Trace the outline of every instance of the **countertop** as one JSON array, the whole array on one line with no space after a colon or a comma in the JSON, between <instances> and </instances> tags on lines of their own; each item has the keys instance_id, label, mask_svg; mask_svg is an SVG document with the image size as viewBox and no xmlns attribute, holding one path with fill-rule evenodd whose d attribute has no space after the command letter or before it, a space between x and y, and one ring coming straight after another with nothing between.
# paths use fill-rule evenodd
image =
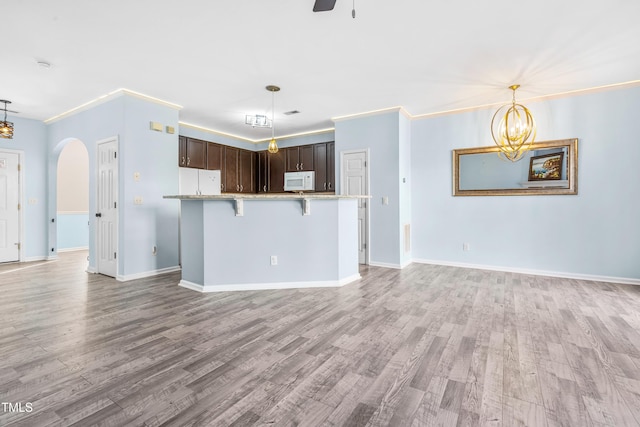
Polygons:
<instances>
[{"instance_id":1,"label":"countertop","mask_svg":"<svg viewBox=\"0 0 640 427\"><path fill-rule=\"evenodd\" d=\"M242 199L249 200L275 200L279 199L286 200L298 200L329 199L353 199L372 198L368 195L338 195L334 194L298 193L285 194L281 193L275 194L259 194L237 193L227 193L219 195L166 195L162 197L168 199L191 200L238 200Z\"/></svg>"}]
</instances>

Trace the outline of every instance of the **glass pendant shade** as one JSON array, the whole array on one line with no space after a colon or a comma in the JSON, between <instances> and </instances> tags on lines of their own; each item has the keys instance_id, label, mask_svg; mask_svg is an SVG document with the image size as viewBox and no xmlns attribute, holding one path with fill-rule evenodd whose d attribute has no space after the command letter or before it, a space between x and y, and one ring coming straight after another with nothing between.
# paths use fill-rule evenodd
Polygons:
<instances>
[{"instance_id":1,"label":"glass pendant shade","mask_svg":"<svg viewBox=\"0 0 640 427\"><path fill-rule=\"evenodd\" d=\"M4 100L0 100L0 103L4 103L4 120L0 122L0 138L7 139L12 139L14 131L14 126L12 122L7 121L7 104L11 104L11 101Z\"/></svg>"},{"instance_id":2,"label":"glass pendant shade","mask_svg":"<svg viewBox=\"0 0 640 427\"><path fill-rule=\"evenodd\" d=\"M275 139L273 138L272 138L269 143L268 147L268 151L273 154L278 152L278 147Z\"/></svg>"},{"instance_id":3,"label":"glass pendant shade","mask_svg":"<svg viewBox=\"0 0 640 427\"><path fill-rule=\"evenodd\" d=\"M500 150L498 154L502 158L515 162L521 159L524 154L528 151L536 136L536 127L534 119L530 112L525 106L516 103L515 96L515 91L520 85L513 85L508 88L513 90L513 98L511 104L507 104L499 108L494 115L491 124L491 131L494 141Z\"/></svg>"},{"instance_id":4,"label":"glass pendant shade","mask_svg":"<svg viewBox=\"0 0 640 427\"><path fill-rule=\"evenodd\" d=\"M0 122L0 137L6 139L12 139L13 137L13 123L5 120Z\"/></svg>"}]
</instances>

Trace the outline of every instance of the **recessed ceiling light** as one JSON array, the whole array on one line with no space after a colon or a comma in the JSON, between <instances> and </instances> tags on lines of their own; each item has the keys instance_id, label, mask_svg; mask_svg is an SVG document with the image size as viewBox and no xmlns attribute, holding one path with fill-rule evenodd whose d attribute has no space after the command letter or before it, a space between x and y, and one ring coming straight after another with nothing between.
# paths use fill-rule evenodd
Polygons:
<instances>
[{"instance_id":1,"label":"recessed ceiling light","mask_svg":"<svg viewBox=\"0 0 640 427\"><path fill-rule=\"evenodd\" d=\"M37 61L37 64L40 68L47 69L51 68L51 64L49 62L43 61Z\"/></svg>"},{"instance_id":2,"label":"recessed ceiling light","mask_svg":"<svg viewBox=\"0 0 640 427\"><path fill-rule=\"evenodd\" d=\"M301 112L297 110L292 110L290 111L282 113L285 115L291 115L298 114Z\"/></svg>"}]
</instances>

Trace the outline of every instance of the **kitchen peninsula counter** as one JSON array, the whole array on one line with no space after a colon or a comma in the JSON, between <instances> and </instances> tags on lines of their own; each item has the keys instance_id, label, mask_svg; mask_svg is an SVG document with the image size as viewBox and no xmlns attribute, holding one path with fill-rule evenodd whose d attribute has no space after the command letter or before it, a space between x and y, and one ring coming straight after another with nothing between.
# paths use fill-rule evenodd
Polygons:
<instances>
[{"instance_id":1,"label":"kitchen peninsula counter","mask_svg":"<svg viewBox=\"0 0 640 427\"><path fill-rule=\"evenodd\" d=\"M171 195L164 198L180 200L181 210L180 228L182 276L180 286L203 292L341 286L359 279L358 265L358 203L369 196L349 196L329 194L256 194L228 193L220 195Z\"/></svg>"}]
</instances>

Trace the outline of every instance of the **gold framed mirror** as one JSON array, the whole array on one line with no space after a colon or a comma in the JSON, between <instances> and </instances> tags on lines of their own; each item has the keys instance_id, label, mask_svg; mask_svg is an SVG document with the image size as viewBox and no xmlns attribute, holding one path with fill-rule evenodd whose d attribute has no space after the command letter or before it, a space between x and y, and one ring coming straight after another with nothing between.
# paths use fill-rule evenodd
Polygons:
<instances>
[{"instance_id":1,"label":"gold framed mirror","mask_svg":"<svg viewBox=\"0 0 640 427\"><path fill-rule=\"evenodd\" d=\"M551 141L535 142L520 161L514 162L505 161L498 157L499 148L494 146L458 149L453 149L453 196L493 196L516 195L576 195L578 191L578 139L564 139Z\"/></svg>"}]
</instances>

